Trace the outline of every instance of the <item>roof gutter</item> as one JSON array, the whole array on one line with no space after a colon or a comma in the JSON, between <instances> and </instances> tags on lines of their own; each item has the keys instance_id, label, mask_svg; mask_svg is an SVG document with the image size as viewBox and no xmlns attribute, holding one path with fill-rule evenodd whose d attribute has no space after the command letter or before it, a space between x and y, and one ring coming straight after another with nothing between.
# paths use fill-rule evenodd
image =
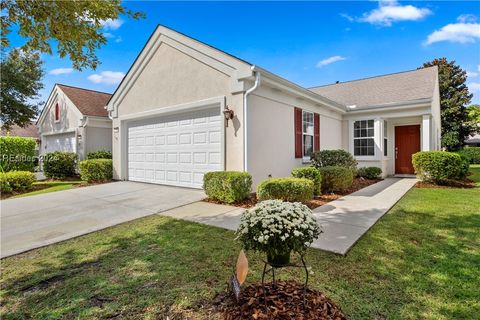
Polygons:
<instances>
[{"instance_id":1,"label":"roof gutter","mask_svg":"<svg viewBox=\"0 0 480 320\"><path fill-rule=\"evenodd\" d=\"M248 124L248 96L260 86L261 80L261 75L259 71L258 70L257 71L255 66L251 66L251 70L255 75L255 82L253 86L245 92L244 96L243 111L243 119L244 123L243 127L244 139L244 172L248 172L248 132L247 128Z\"/></svg>"},{"instance_id":2,"label":"roof gutter","mask_svg":"<svg viewBox=\"0 0 480 320\"><path fill-rule=\"evenodd\" d=\"M107 115L110 120L113 120L112 113L113 110L109 110L108 108L108 104L107 106L103 106L105 107L103 108L107 110Z\"/></svg>"},{"instance_id":3,"label":"roof gutter","mask_svg":"<svg viewBox=\"0 0 480 320\"><path fill-rule=\"evenodd\" d=\"M283 90L300 96L322 106L330 108L330 109L343 114L346 113L346 106L314 92L294 83L279 76L273 73L259 67L254 66L254 71L260 71L263 75L266 80L264 82L269 82Z\"/></svg>"}]
</instances>

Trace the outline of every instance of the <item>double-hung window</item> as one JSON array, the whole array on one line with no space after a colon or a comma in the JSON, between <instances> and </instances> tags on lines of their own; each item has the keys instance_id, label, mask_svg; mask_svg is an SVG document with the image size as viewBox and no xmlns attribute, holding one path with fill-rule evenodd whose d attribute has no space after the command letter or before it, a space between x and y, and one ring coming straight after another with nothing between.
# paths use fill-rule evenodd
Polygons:
<instances>
[{"instance_id":1,"label":"double-hung window","mask_svg":"<svg viewBox=\"0 0 480 320\"><path fill-rule=\"evenodd\" d=\"M310 160L311 154L313 153L314 145L314 114L311 112L303 111L302 118L302 130L303 152L303 158L306 160Z\"/></svg>"},{"instance_id":2,"label":"double-hung window","mask_svg":"<svg viewBox=\"0 0 480 320\"><path fill-rule=\"evenodd\" d=\"M384 147L384 152L383 152L385 157L389 156L388 155L388 131L387 122L385 121L383 122L384 132L384 142L383 149Z\"/></svg>"},{"instance_id":3,"label":"double-hung window","mask_svg":"<svg viewBox=\"0 0 480 320\"><path fill-rule=\"evenodd\" d=\"M354 124L353 136L354 142L354 156L375 156L374 129L374 120L361 120L359 121L355 121Z\"/></svg>"}]
</instances>

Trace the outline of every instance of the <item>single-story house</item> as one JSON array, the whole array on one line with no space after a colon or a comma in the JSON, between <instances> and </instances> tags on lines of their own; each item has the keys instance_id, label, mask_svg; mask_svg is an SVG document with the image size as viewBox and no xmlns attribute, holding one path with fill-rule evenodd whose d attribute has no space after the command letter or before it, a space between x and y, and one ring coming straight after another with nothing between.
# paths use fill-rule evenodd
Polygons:
<instances>
[{"instance_id":1,"label":"single-story house","mask_svg":"<svg viewBox=\"0 0 480 320\"><path fill-rule=\"evenodd\" d=\"M199 188L205 172L219 170L244 170L252 173L254 185L269 177L289 176L292 168L308 164L312 151L328 149L344 149L350 151L362 166L376 166L382 168L384 175L412 174L411 154L421 150L436 150L440 148L440 114L438 72L434 67L312 88L305 88L268 71L164 26L158 26L109 101L107 107L110 116L113 120L113 153L114 177L118 179Z\"/></svg>"},{"instance_id":2,"label":"single-story house","mask_svg":"<svg viewBox=\"0 0 480 320\"><path fill-rule=\"evenodd\" d=\"M11 126L8 130L4 128L2 128L0 132L0 136L16 136L21 137L32 138L36 140L38 145L39 143L40 145L40 136L37 128L34 123L30 122L30 123L23 127L16 125Z\"/></svg>"},{"instance_id":3,"label":"single-story house","mask_svg":"<svg viewBox=\"0 0 480 320\"><path fill-rule=\"evenodd\" d=\"M54 151L73 152L78 154L79 159L84 159L89 152L101 150L112 151L112 122L109 118L105 106L112 94L60 84L55 84L44 107L36 124L39 130L42 142L41 155Z\"/></svg>"},{"instance_id":4,"label":"single-story house","mask_svg":"<svg viewBox=\"0 0 480 320\"><path fill-rule=\"evenodd\" d=\"M480 147L480 134L472 134L474 135L470 135L464 142L468 147Z\"/></svg>"}]
</instances>

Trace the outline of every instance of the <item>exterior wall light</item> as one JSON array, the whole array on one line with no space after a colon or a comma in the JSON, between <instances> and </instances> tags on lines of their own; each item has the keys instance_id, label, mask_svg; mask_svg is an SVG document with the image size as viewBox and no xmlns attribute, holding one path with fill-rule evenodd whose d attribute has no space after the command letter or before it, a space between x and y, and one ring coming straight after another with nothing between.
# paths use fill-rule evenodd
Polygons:
<instances>
[{"instance_id":1,"label":"exterior wall light","mask_svg":"<svg viewBox=\"0 0 480 320\"><path fill-rule=\"evenodd\" d=\"M230 107L226 106L224 111L223 112L226 122L226 127L228 127L228 121L233 119L234 117L234 111L228 108Z\"/></svg>"}]
</instances>

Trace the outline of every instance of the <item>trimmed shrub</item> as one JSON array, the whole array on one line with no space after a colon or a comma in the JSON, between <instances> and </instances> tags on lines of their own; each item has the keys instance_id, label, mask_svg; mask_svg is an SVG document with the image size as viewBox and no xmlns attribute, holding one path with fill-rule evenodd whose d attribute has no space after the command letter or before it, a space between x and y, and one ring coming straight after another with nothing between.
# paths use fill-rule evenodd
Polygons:
<instances>
[{"instance_id":1,"label":"trimmed shrub","mask_svg":"<svg viewBox=\"0 0 480 320\"><path fill-rule=\"evenodd\" d=\"M352 186L353 180L353 171L349 168L337 166L329 166L320 168L320 170L322 177L322 191L325 193L329 193L337 191L343 191L347 189Z\"/></svg>"},{"instance_id":2,"label":"trimmed shrub","mask_svg":"<svg viewBox=\"0 0 480 320\"><path fill-rule=\"evenodd\" d=\"M13 190L8 181L7 172L0 172L0 191L3 193L8 193L12 191Z\"/></svg>"},{"instance_id":3,"label":"trimmed shrub","mask_svg":"<svg viewBox=\"0 0 480 320\"><path fill-rule=\"evenodd\" d=\"M0 184L2 192L10 192L15 191L26 190L31 189L33 182L35 182L35 176L32 172L26 171L8 171L10 172L0 173Z\"/></svg>"},{"instance_id":4,"label":"trimmed shrub","mask_svg":"<svg viewBox=\"0 0 480 320\"><path fill-rule=\"evenodd\" d=\"M230 171L217 171L215 172L209 172L204 175L203 184L203 188L208 197L215 200L230 204L231 203L237 202L248 198L251 192L252 184L252 178L250 174L246 172Z\"/></svg>"},{"instance_id":5,"label":"trimmed shrub","mask_svg":"<svg viewBox=\"0 0 480 320\"><path fill-rule=\"evenodd\" d=\"M310 179L300 178L286 177L288 178L272 178L262 181L257 187L257 197L259 201L276 199L291 202L306 202L312 199L314 194L314 184Z\"/></svg>"},{"instance_id":6,"label":"trimmed shrub","mask_svg":"<svg viewBox=\"0 0 480 320\"><path fill-rule=\"evenodd\" d=\"M470 164L480 164L480 147L468 147L459 152L465 155L469 158Z\"/></svg>"},{"instance_id":7,"label":"trimmed shrub","mask_svg":"<svg viewBox=\"0 0 480 320\"><path fill-rule=\"evenodd\" d=\"M112 152L110 151L102 150L98 150L100 151L90 152L87 155L87 160L96 159L112 159Z\"/></svg>"},{"instance_id":8,"label":"trimmed shrub","mask_svg":"<svg viewBox=\"0 0 480 320\"><path fill-rule=\"evenodd\" d=\"M468 167L465 171L466 162L467 157L463 157L456 153L440 151L429 151L425 152L421 152L415 153L412 157L412 162L416 173L421 180L438 184L442 184L452 180L458 179L465 175L468 171Z\"/></svg>"},{"instance_id":9,"label":"trimmed shrub","mask_svg":"<svg viewBox=\"0 0 480 320\"><path fill-rule=\"evenodd\" d=\"M113 176L113 161L110 159L93 159L89 160L84 160L79 162L79 166L80 176L83 181L92 182L99 182L111 180Z\"/></svg>"},{"instance_id":10,"label":"trimmed shrub","mask_svg":"<svg viewBox=\"0 0 480 320\"><path fill-rule=\"evenodd\" d=\"M29 171L33 172L35 164L35 153L36 143L34 139L22 137L4 136L6 137L0 137L0 166L3 171Z\"/></svg>"},{"instance_id":11,"label":"trimmed shrub","mask_svg":"<svg viewBox=\"0 0 480 320\"><path fill-rule=\"evenodd\" d=\"M346 151L341 149L336 150L325 150L314 152L311 157L312 161L312 165L317 168L332 166L346 167L353 170L357 167L357 162L354 158L353 155Z\"/></svg>"},{"instance_id":12,"label":"trimmed shrub","mask_svg":"<svg viewBox=\"0 0 480 320\"><path fill-rule=\"evenodd\" d=\"M298 178L303 178L308 179L312 181L314 185L314 195L320 195L321 193L321 183L322 179L320 171L314 167L301 167L293 169L291 173L293 177Z\"/></svg>"},{"instance_id":13,"label":"trimmed shrub","mask_svg":"<svg viewBox=\"0 0 480 320\"><path fill-rule=\"evenodd\" d=\"M457 179L463 180L464 179L468 176L469 172L470 162L470 158L469 156L464 154L465 153L459 153L461 160L460 158L461 161L459 169L459 172L457 176Z\"/></svg>"},{"instance_id":14,"label":"trimmed shrub","mask_svg":"<svg viewBox=\"0 0 480 320\"><path fill-rule=\"evenodd\" d=\"M76 172L75 172L77 156L75 153L67 152L54 152L46 154L43 160L43 167L44 173L47 178L58 179L75 176Z\"/></svg>"},{"instance_id":15,"label":"trimmed shrub","mask_svg":"<svg viewBox=\"0 0 480 320\"><path fill-rule=\"evenodd\" d=\"M376 179L382 174L382 170L380 168L376 167L362 167L357 169L357 176L369 179Z\"/></svg>"}]
</instances>

